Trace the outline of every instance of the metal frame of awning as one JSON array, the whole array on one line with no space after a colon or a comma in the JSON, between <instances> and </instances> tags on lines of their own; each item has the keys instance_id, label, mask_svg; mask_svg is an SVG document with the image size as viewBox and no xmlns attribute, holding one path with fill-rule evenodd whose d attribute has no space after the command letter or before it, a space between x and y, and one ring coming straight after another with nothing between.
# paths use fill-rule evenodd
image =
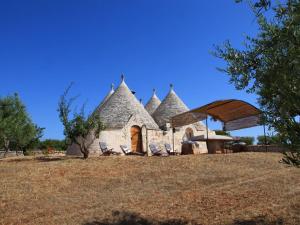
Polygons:
<instances>
[{"instance_id":1,"label":"metal frame of awning","mask_svg":"<svg viewBox=\"0 0 300 225\"><path fill-rule=\"evenodd\" d=\"M212 102L208 104L189 111L175 116L171 118L171 124L173 128L187 125L195 123L204 120L206 121L206 134L208 140L208 116L210 116L216 120L223 122L223 131L230 131L242 129L262 125L264 126L264 130L265 142L266 143L265 125L260 122L261 121L262 111L256 107L251 104L241 100L233 99L229 99L227 100L220 100Z\"/></svg>"},{"instance_id":2,"label":"metal frame of awning","mask_svg":"<svg viewBox=\"0 0 300 225\"><path fill-rule=\"evenodd\" d=\"M224 123L224 130L229 131L241 129L255 126L260 125L260 119L262 111L257 108L249 103L241 100L231 99L227 100L219 100L181 114L172 117L171 121L172 127L178 127L191 124L200 121L205 120L209 116Z\"/></svg>"}]
</instances>

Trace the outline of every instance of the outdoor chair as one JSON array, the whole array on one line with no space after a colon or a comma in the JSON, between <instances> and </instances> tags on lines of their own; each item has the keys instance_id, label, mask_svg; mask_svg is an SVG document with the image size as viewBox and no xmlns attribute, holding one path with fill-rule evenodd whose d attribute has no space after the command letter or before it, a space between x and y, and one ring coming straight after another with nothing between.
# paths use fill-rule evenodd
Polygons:
<instances>
[{"instance_id":1,"label":"outdoor chair","mask_svg":"<svg viewBox=\"0 0 300 225\"><path fill-rule=\"evenodd\" d=\"M153 156L168 156L168 153L163 152L157 147L158 146L154 144L150 144L149 147L151 152Z\"/></svg>"},{"instance_id":2,"label":"outdoor chair","mask_svg":"<svg viewBox=\"0 0 300 225\"><path fill-rule=\"evenodd\" d=\"M170 144L166 143L165 146L165 148L168 154L171 155L177 155L178 153L174 150Z\"/></svg>"},{"instance_id":3,"label":"outdoor chair","mask_svg":"<svg viewBox=\"0 0 300 225\"><path fill-rule=\"evenodd\" d=\"M137 152L133 152L127 145L120 145L121 148L125 155L135 155L144 156L144 154L142 153Z\"/></svg>"},{"instance_id":4,"label":"outdoor chair","mask_svg":"<svg viewBox=\"0 0 300 225\"><path fill-rule=\"evenodd\" d=\"M113 148L109 149L106 143L105 142L101 142L99 143L100 147L101 151L102 151L103 155L107 156L108 155L119 155L120 153L113 151Z\"/></svg>"}]
</instances>

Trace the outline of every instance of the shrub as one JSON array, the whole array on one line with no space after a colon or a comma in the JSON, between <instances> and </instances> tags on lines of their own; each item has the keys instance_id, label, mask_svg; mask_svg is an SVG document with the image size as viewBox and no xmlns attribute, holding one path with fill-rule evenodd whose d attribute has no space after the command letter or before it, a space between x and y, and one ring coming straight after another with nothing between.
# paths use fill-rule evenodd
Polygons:
<instances>
[{"instance_id":1,"label":"shrub","mask_svg":"<svg viewBox=\"0 0 300 225\"><path fill-rule=\"evenodd\" d=\"M254 143L254 139L255 141L254 137L248 136L249 137L246 136L244 137L239 137L240 141L240 142L244 142L248 145L253 145Z\"/></svg>"},{"instance_id":2,"label":"shrub","mask_svg":"<svg viewBox=\"0 0 300 225\"><path fill-rule=\"evenodd\" d=\"M281 144L280 141L279 137L277 136L266 136L266 144L271 145L277 144ZM257 137L258 143L256 144L260 145L264 145L265 143L265 136L261 135L263 136L259 136Z\"/></svg>"},{"instance_id":3,"label":"shrub","mask_svg":"<svg viewBox=\"0 0 300 225\"><path fill-rule=\"evenodd\" d=\"M65 140L48 139L45 140L40 142L39 145L39 149L44 150L51 148L56 150L57 151L66 151L67 146Z\"/></svg>"}]
</instances>

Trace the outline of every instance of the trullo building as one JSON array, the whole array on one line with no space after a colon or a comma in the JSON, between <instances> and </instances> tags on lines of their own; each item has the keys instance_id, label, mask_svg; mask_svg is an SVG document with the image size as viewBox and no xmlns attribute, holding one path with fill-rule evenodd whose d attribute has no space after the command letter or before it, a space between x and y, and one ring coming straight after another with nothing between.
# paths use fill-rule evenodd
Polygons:
<instances>
[{"instance_id":1,"label":"trullo building","mask_svg":"<svg viewBox=\"0 0 300 225\"><path fill-rule=\"evenodd\" d=\"M149 153L148 145L154 143L164 150L164 144L168 143L172 145L176 151L181 152L182 142L190 140L194 136L203 135L207 132L205 126L201 123L197 123L189 126L179 127L175 129L171 129L170 123L171 118L176 115L190 110L188 108L175 92L172 85L166 97L161 102L154 89L153 95L144 107L132 92L125 82L124 77L122 77L122 82L115 91L113 86L108 94L95 110L100 116L105 126L105 130L100 133L99 139L95 140L90 149L90 155L100 155L101 153L99 142L104 142L115 151L122 153L120 145L128 145L133 151L140 152ZM79 148L74 144L67 149L67 155L81 155ZM199 144L199 153L207 153L207 148L205 142Z\"/></svg>"},{"instance_id":2,"label":"trullo building","mask_svg":"<svg viewBox=\"0 0 300 225\"><path fill-rule=\"evenodd\" d=\"M159 106L161 104L161 100L157 97L155 88L153 91L153 95L152 96L148 102L145 106L145 108L150 115L152 116L153 114Z\"/></svg>"}]
</instances>

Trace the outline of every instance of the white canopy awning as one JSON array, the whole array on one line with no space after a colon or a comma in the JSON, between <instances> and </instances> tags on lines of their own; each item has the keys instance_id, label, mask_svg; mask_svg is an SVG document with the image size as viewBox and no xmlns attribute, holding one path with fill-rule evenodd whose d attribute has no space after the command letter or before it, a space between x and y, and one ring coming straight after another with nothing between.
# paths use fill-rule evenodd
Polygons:
<instances>
[{"instance_id":1,"label":"white canopy awning","mask_svg":"<svg viewBox=\"0 0 300 225\"><path fill-rule=\"evenodd\" d=\"M230 99L228 100L224 100L216 101L206 105L189 111L175 116L171 118L172 127L178 127L195 123L202 120L206 119L208 115L224 123L224 130L229 131L236 130L255 126L260 125L260 118L262 113L259 109L252 105L246 102L241 100Z\"/></svg>"}]
</instances>

